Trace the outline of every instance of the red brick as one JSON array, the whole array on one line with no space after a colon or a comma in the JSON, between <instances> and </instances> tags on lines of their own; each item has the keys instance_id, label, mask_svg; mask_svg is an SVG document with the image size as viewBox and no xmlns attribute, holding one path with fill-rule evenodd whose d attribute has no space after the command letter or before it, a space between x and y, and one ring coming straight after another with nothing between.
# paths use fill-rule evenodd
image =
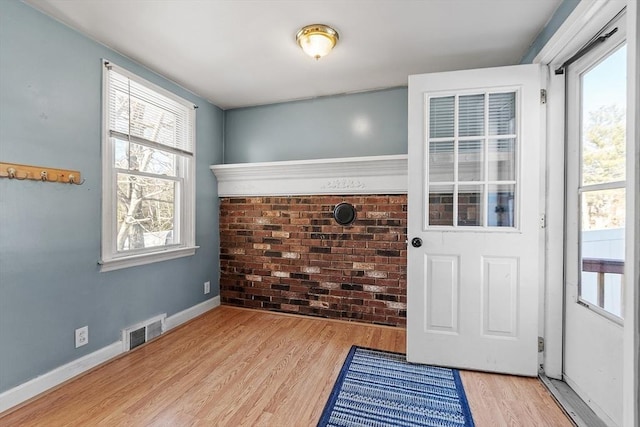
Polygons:
<instances>
[{"instance_id":1,"label":"red brick","mask_svg":"<svg viewBox=\"0 0 640 427\"><path fill-rule=\"evenodd\" d=\"M406 196L402 195L320 196L222 198L220 206L220 253L225 256L220 262L221 272L221 298L223 303L255 308L259 308L404 327L406 307ZM335 204L345 201L354 204L358 212L358 218L352 226L344 227L333 222L331 212ZM393 295L397 301L376 300L374 294ZM401 256L389 256L394 251Z\"/></svg>"}]
</instances>

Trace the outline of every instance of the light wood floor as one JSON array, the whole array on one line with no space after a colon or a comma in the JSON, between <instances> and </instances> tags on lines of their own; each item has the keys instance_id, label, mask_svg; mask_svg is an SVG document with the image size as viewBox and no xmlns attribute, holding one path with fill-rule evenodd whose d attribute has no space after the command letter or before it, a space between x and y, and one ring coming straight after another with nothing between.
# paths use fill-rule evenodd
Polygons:
<instances>
[{"instance_id":1,"label":"light wood floor","mask_svg":"<svg viewBox=\"0 0 640 427\"><path fill-rule=\"evenodd\" d=\"M267 426L315 426L350 346L356 345L400 352L405 352L405 332L401 329L286 315L222 306L138 349L68 383L0 419L0 426L188 426L195 425L218 426L260 425ZM536 379L468 372L462 372L463 381L476 426L568 426L572 425L540 382Z\"/></svg>"}]
</instances>

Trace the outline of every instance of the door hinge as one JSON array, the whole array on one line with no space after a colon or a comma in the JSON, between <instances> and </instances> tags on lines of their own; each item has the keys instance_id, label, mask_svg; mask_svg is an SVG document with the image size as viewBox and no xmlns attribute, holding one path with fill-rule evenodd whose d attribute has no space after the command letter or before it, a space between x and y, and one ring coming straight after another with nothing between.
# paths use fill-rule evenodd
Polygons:
<instances>
[{"instance_id":1,"label":"door hinge","mask_svg":"<svg viewBox=\"0 0 640 427\"><path fill-rule=\"evenodd\" d=\"M541 104L546 104L547 102L547 93L546 89L541 89L540 92L540 98Z\"/></svg>"},{"instance_id":2,"label":"door hinge","mask_svg":"<svg viewBox=\"0 0 640 427\"><path fill-rule=\"evenodd\" d=\"M542 337L538 337L538 352L544 352L545 347L544 338Z\"/></svg>"},{"instance_id":3,"label":"door hinge","mask_svg":"<svg viewBox=\"0 0 640 427\"><path fill-rule=\"evenodd\" d=\"M542 229L546 228L546 214L541 214L539 220L540 228Z\"/></svg>"}]
</instances>

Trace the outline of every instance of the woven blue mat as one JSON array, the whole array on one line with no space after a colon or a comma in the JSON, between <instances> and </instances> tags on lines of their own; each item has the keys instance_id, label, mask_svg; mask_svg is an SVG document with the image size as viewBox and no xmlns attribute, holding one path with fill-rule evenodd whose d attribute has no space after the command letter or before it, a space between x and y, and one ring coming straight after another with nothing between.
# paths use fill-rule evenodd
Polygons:
<instances>
[{"instance_id":1,"label":"woven blue mat","mask_svg":"<svg viewBox=\"0 0 640 427\"><path fill-rule=\"evenodd\" d=\"M420 426L473 427L474 424L458 370L407 363L404 354L393 353L353 346L350 351L339 375L317 426L363 427L368 426Z\"/></svg>"}]
</instances>

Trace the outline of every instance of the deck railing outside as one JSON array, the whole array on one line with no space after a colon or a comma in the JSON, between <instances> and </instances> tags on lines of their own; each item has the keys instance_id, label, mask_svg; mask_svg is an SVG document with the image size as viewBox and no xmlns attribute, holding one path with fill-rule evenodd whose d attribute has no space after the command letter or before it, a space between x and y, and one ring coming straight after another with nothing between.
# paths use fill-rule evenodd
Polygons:
<instances>
[{"instance_id":1,"label":"deck railing outside","mask_svg":"<svg viewBox=\"0 0 640 427\"><path fill-rule=\"evenodd\" d=\"M621 275L621 283L622 283L624 271L624 260L588 258L583 258L582 263L582 271L584 272L597 273L597 279L596 283L597 289L597 301L594 302L600 307L604 309L605 307L605 274L616 274Z\"/></svg>"}]
</instances>

